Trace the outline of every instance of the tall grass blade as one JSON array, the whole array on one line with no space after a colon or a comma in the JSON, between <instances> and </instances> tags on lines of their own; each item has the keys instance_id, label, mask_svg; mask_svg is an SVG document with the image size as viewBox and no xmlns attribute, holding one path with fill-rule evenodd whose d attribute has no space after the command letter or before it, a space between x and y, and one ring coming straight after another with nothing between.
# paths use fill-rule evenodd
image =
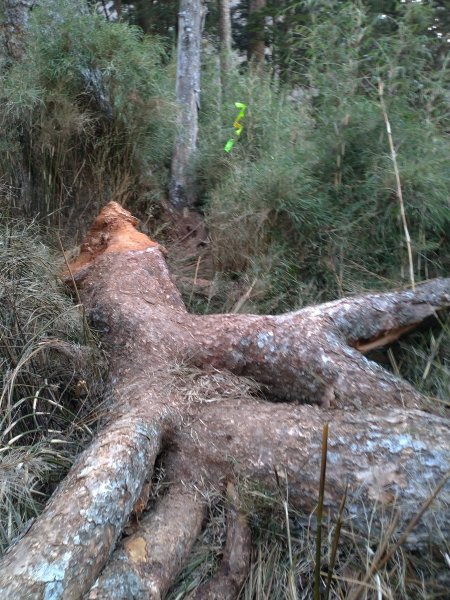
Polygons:
<instances>
[{"instance_id":1,"label":"tall grass blade","mask_svg":"<svg viewBox=\"0 0 450 600\"><path fill-rule=\"evenodd\" d=\"M327 456L328 434L329 426L327 422L323 427L322 444L321 463L318 506L317 509L317 523L316 546L316 561L314 575L314 587L313 591L314 595L314 600L320 600L320 577L321 555L322 529L323 508L324 500Z\"/></svg>"}]
</instances>

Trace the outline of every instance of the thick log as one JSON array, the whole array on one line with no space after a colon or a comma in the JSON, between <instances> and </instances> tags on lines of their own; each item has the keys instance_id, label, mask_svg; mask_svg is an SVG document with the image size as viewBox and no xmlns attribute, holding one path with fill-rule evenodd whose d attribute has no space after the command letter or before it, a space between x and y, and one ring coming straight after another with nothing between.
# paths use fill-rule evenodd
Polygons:
<instances>
[{"instance_id":1,"label":"thick log","mask_svg":"<svg viewBox=\"0 0 450 600\"><path fill-rule=\"evenodd\" d=\"M221 318L203 317L193 320L197 335L203 342L197 351L195 362L202 367L209 365L253 378L267 387L269 393L281 400L315 403L324 407L343 408L357 408L377 406L400 406L416 408L422 404L421 396L412 386L396 377L376 363L369 360L347 343L338 326L329 316L325 305L323 313L320 306L281 316L231 315L220 315ZM366 297L367 304L371 303L371 297Z\"/></svg>"},{"instance_id":2,"label":"thick log","mask_svg":"<svg viewBox=\"0 0 450 600\"><path fill-rule=\"evenodd\" d=\"M203 404L200 417L190 419L188 428L180 429L176 439L179 457L188 456L197 463L205 462L214 463L216 470L226 476L258 482L268 489L277 490L281 480L284 494L286 488L292 505L309 514L315 510L318 496L323 424L329 423L328 460L324 506L332 517L336 514L345 491L348 485L346 509L347 523L364 536L377 534L394 514L398 511L398 533L402 532L437 485L450 474L449 420L420 411L399 409L366 411L326 411L312 406L272 405L253 398L237 402L228 400ZM408 537L407 544L414 549L424 548L430 541L430 532L435 531L442 541L450 538L450 481L447 482L433 506ZM363 516L368 507L376 506L370 525Z\"/></svg>"},{"instance_id":3,"label":"thick log","mask_svg":"<svg viewBox=\"0 0 450 600\"><path fill-rule=\"evenodd\" d=\"M435 315L436 311L450 306L450 280L442 279L421 286L414 290L381 294L369 294L361 297L349 298L278 316L225 315L199 318L202 343L201 361L251 377L267 385L273 394L285 400L304 400L325 406L354 407L388 405L418 407L421 401L420 396L413 388L373 362L366 359L361 353L390 343L429 317Z\"/></svg>"},{"instance_id":4,"label":"thick log","mask_svg":"<svg viewBox=\"0 0 450 600\"><path fill-rule=\"evenodd\" d=\"M360 351L391 339L450 304L450 280L437 280L407 291L349 298L279 316L239 315L189 316L179 293L170 278L161 247L135 230L136 220L116 203L109 203L94 224L67 279L77 284L89 319L100 333L110 357L112 391L110 423L79 459L31 530L9 551L0 564L0 592L4 598L79 598L89 590L109 559L118 538L151 473L157 453L163 452L172 487L132 538L125 539L91 592L91 597L119 597L118 578L138 589L163 594L181 566L199 530L203 506L187 494L185 501L192 504L192 514L168 523L183 495L180 478L200 489L219 488L238 474L272 488L284 472L290 497L303 511L311 511L316 504L322 425L330 421L329 460L326 503L331 512L340 502L346 481L350 482L347 509L352 528L365 532L367 506L376 502L381 508L398 509L400 530L444 476L449 460L449 425L444 419L410 408L420 406L421 396L408 384L366 359ZM406 539L411 548L420 548L431 539L439 546L450 533L448 482L430 510ZM188 392L194 367L216 385L214 402L194 400ZM251 376L264 386L265 400L229 391L230 376L234 385L241 375ZM172 548L164 562L160 558L165 541ZM222 386L214 369L225 369L237 375L222 374ZM294 400L310 402L300 407ZM150 539L159 541L152 549ZM280 398L291 403L272 402Z\"/></svg>"}]
</instances>

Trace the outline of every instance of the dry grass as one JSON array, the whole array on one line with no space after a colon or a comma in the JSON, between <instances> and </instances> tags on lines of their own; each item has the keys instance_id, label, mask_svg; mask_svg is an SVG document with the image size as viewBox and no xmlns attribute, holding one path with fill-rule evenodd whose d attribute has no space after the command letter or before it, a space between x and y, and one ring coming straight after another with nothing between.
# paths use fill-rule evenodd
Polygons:
<instances>
[{"instance_id":1,"label":"dry grass","mask_svg":"<svg viewBox=\"0 0 450 600\"><path fill-rule=\"evenodd\" d=\"M447 416L450 405L450 316L441 315L431 329L419 331L402 340L392 348L388 355L391 364L392 370L408 380L419 389L427 400L424 408Z\"/></svg>"},{"instance_id":2,"label":"dry grass","mask_svg":"<svg viewBox=\"0 0 450 600\"><path fill-rule=\"evenodd\" d=\"M445 561L445 556L419 555L410 554L396 544L397 539L394 514L388 520L384 514L385 527L381 532L370 530L375 515L368 513L368 537L363 538L353 531L349 520L344 521L336 551L336 562L330 572L336 527L336 523L330 518L324 520L324 533L321 548L320 597L335 600L350 598L365 600L402 600L447 598L450 581L449 565ZM316 546L316 516L301 514L288 504L282 494L277 495L255 487L246 482L240 482L240 497L247 512L252 532L253 547L248 578L239 596L240 600L308 600L313 599ZM188 564L180 574L167 596L168 600L181 600L212 575L218 566L226 535L226 500L218 495L210 499L207 525L194 547ZM391 552L390 559L376 568L371 567L384 552ZM328 578L330 582L329 594L324 593Z\"/></svg>"},{"instance_id":3,"label":"dry grass","mask_svg":"<svg viewBox=\"0 0 450 600\"><path fill-rule=\"evenodd\" d=\"M190 404L203 404L219 402L226 398L235 400L237 402L242 399L247 399L256 395L261 390L261 386L252 379L236 375L224 370L212 369L212 372L208 373L201 369L183 364L177 364L171 369L172 381L172 385L177 392L183 394Z\"/></svg>"},{"instance_id":4,"label":"dry grass","mask_svg":"<svg viewBox=\"0 0 450 600\"><path fill-rule=\"evenodd\" d=\"M81 312L64 292L57 279L58 266L55 258L42 242L34 225L26 227L4 219L0 223L0 370L2 374L0 397L0 551L4 550L19 533L23 532L27 522L39 513L44 503L86 442L93 434L100 409L95 405L102 390L102 373L104 361L84 323Z\"/></svg>"}]
</instances>

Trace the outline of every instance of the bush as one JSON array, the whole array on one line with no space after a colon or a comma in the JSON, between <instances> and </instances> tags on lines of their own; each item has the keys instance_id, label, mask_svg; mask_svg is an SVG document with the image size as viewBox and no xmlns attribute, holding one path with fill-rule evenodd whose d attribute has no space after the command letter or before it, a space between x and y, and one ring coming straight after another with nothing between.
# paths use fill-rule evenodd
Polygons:
<instances>
[{"instance_id":1,"label":"bush","mask_svg":"<svg viewBox=\"0 0 450 600\"><path fill-rule=\"evenodd\" d=\"M81 2L46 0L31 12L27 50L22 61L3 74L2 105L0 116L4 138L0 148L0 175L14 187L26 187L30 195L22 200L29 215L47 215L59 210L74 220L91 204L93 212L112 198L125 202L136 199L157 200L167 177L167 164L173 141L172 73L170 68L162 68L165 58L163 46L157 39L142 35L139 29L125 24L108 22ZM28 185L17 181L24 156L27 172L22 174Z\"/></svg>"}]
</instances>

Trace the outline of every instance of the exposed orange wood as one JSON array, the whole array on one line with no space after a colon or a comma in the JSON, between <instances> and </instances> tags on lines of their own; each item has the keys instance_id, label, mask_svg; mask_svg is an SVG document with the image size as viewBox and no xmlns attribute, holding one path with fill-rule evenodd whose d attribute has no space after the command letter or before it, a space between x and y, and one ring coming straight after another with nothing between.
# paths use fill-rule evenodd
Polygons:
<instances>
[{"instance_id":1,"label":"exposed orange wood","mask_svg":"<svg viewBox=\"0 0 450 600\"><path fill-rule=\"evenodd\" d=\"M164 248L136 229L138 220L116 202L111 201L102 209L89 230L81 247L80 255L69 264L70 270L73 274L97 258L100 254L136 250L143 250L150 247L157 247L165 253Z\"/></svg>"},{"instance_id":2,"label":"exposed orange wood","mask_svg":"<svg viewBox=\"0 0 450 600\"><path fill-rule=\"evenodd\" d=\"M397 340L403 335L415 329L418 324L410 325L396 328L385 332L380 336L372 340L368 341L357 341L354 345L355 348L362 353L365 354L371 351L390 344Z\"/></svg>"}]
</instances>

